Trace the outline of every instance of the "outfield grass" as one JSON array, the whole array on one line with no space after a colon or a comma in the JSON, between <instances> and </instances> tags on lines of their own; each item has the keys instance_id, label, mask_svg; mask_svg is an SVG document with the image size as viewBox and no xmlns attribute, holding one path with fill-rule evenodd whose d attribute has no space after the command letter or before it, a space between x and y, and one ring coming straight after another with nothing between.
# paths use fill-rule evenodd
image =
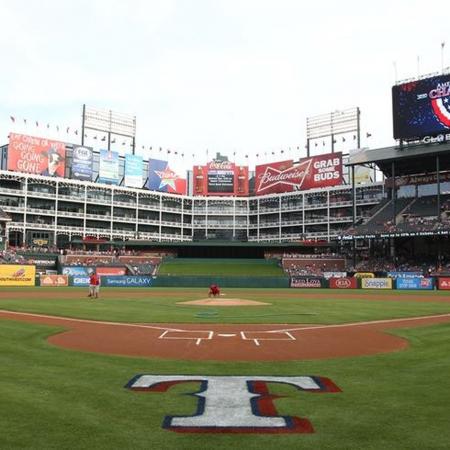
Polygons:
<instances>
[{"instance_id":1,"label":"outfield grass","mask_svg":"<svg viewBox=\"0 0 450 450\"><path fill-rule=\"evenodd\" d=\"M229 449L374 449L448 449L450 440L450 324L395 330L395 334L410 340L410 347L405 351L355 358L270 363L198 362L132 358L85 353L58 348L48 344L45 338L61 329L0 319L0 449L159 449L164 450ZM194 415L197 400L188 394L198 390L198 383L177 385L165 393L136 393L123 387L134 376L141 373L156 374L240 375L312 375L329 377L342 389L342 393L314 395L300 392L288 386L270 384L271 393L284 396L274 401L279 414L307 417L315 427L315 433L308 435L251 435L179 434L160 428L165 415ZM80 299L64 299L65 289L48 289L49 299L32 298L35 292L44 292L40 289L21 290L26 299L7 299L13 289L0 289L0 309L30 310L65 315L127 321L146 321L157 312L162 321L200 321L178 307L159 306L199 297L202 291L181 289L169 298L166 290L148 290L149 298L136 299L125 290L117 292L124 298L108 299L108 290L104 289L102 301L90 302L84 298L85 290L80 290ZM258 298L265 292L276 307L286 313L313 309L320 313L307 321L327 323L425 314L450 311L450 303L438 302L443 293L422 293L429 301L422 303L409 301L406 292L400 301L386 301L333 299L333 290L327 299L308 299L308 291L298 291L298 298L283 298L290 290L250 290L246 296L244 290L230 290L230 296L240 291L243 298ZM223 308L227 311L246 316L248 309ZM273 322L272 318L259 318L259 322ZM221 322L228 322L225 316L221 316Z\"/></svg>"},{"instance_id":2,"label":"outfield grass","mask_svg":"<svg viewBox=\"0 0 450 450\"><path fill-rule=\"evenodd\" d=\"M101 299L94 301L86 298L86 288L12 288L1 290L0 309L100 320L143 323L272 323L309 323L330 324L429 315L450 312L450 302L439 302L440 298L449 296L443 291L413 293L428 300L423 302L407 301L409 293L399 294L400 301L385 300L385 296L392 296L392 291L375 293L380 300L368 300L367 296L375 294L365 291L352 291L351 295L360 294L360 299L342 297L342 291L301 289L248 289L226 288L224 298L238 298L262 301L270 304L265 306L246 306L226 307L179 305L178 302L201 299L206 297L207 290L194 288L156 288L144 289L122 288L101 288ZM216 316L200 317L202 312L215 312ZM34 292L45 295L45 298L37 298ZM324 298L315 298L314 294L322 294ZM18 291L21 298L12 298Z\"/></svg>"},{"instance_id":3,"label":"outfield grass","mask_svg":"<svg viewBox=\"0 0 450 450\"><path fill-rule=\"evenodd\" d=\"M158 271L159 275L186 276L284 276L282 268L277 265L276 261L272 260L254 259L222 259L212 258L210 259L180 258L165 260L161 265Z\"/></svg>"}]
</instances>

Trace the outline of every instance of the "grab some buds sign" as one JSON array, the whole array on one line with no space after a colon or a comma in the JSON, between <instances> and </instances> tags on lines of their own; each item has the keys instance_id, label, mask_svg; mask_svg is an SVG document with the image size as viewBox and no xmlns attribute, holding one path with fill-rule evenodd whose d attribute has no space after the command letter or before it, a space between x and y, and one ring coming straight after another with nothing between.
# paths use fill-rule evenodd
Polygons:
<instances>
[{"instance_id":1,"label":"grab some buds sign","mask_svg":"<svg viewBox=\"0 0 450 450\"><path fill-rule=\"evenodd\" d=\"M302 159L295 166L291 160L273 163L256 166L255 193L258 195L287 192L334 186L342 184L342 153L331 153Z\"/></svg>"}]
</instances>

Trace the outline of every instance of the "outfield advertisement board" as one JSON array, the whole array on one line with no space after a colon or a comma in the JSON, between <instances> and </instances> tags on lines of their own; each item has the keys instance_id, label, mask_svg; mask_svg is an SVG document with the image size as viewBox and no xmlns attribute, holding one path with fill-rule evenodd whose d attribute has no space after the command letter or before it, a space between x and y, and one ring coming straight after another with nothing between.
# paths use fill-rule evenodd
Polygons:
<instances>
[{"instance_id":1,"label":"outfield advertisement board","mask_svg":"<svg viewBox=\"0 0 450 450\"><path fill-rule=\"evenodd\" d=\"M356 289L358 286L358 280L357 278L347 277L340 277L336 278L330 278L329 281L329 288L346 289Z\"/></svg>"},{"instance_id":2,"label":"outfield advertisement board","mask_svg":"<svg viewBox=\"0 0 450 450\"><path fill-rule=\"evenodd\" d=\"M89 286L89 276L83 276L79 275L77 276L72 276L71 279L70 285L78 287L85 287Z\"/></svg>"},{"instance_id":3,"label":"outfield advertisement board","mask_svg":"<svg viewBox=\"0 0 450 450\"><path fill-rule=\"evenodd\" d=\"M119 171L119 156L118 152L101 149L100 151L99 170L98 182L102 183L118 185L120 180Z\"/></svg>"},{"instance_id":4,"label":"outfield advertisement board","mask_svg":"<svg viewBox=\"0 0 450 450\"><path fill-rule=\"evenodd\" d=\"M124 267L111 267L107 266L101 267L103 266L99 267L95 267L97 268L95 270L97 275L102 276L116 276L125 275L126 273L126 268Z\"/></svg>"},{"instance_id":5,"label":"outfield advertisement board","mask_svg":"<svg viewBox=\"0 0 450 450\"><path fill-rule=\"evenodd\" d=\"M129 187L138 188L142 188L143 184L143 157L138 155L127 154L125 157L125 175L124 182L125 186Z\"/></svg>"},{"instance_id":6,"label":"outfield advertisement board","mask_svg":"<svg viewBox=\"0 0 450 450\"><path fill-rule=\"evenodd\" d=\"M323 272L323 274L324 278L328 279L333 278L343 278L347 277L347 273L346 272L334 271L329 271L327 272Z\"/></svg>"},{"instance_id":7,"label":"outfield advertisement board","mask_svg":"<svg viewBox=\"0 0 450 450\"><path fill-rule=\"evenodd\" d=\"M14 133L10 133L7 157L7 169L13 171L50 176L65 177L65 153L66 151L64 142L50 140L45 138L36 137Z\"/></svg>"},{"instance_id":8,"label":"outfield advertisement board","mask_svg":"<svg viewBox=\"0 0 450 450\"><path fill-rule=\"evenodd\" d=\"M295 288L319 288L324 287L323 284L325 280L321 277L309 276L292 276L291 279L290 283L290 287Z\"/></svg>"},{"instance_id":9,"label":"outfield advertisement board","mask_svg":"<svg viewBox=\"0 0 450 450\"><path fill-rule=\"evenodd\" d=\"M107 287L148 287L152 286L153 282L153 278L148 276L101 276L101 285Z\"/></svg>"},{"instance_id":10,"label":"outfield advertisement board","mask_svg":"<svg viewBox=\"0 0 450 450\"><path fill-rule=\"evenodd\" d=\"M342 168L342 153L338 152L310 157L301 159L295 166L293 160L289 160L261 165L256 166L255 171L255 194L258 195L297 191L334 186L342 184L343 177Z\"/></svg>"},{"instance_id":11,"label":"outfield advertisement board","mask_svg":"<svg viewBox=\"0 0 450 450\"><path fill-rule=\"evenodd\" d=\"M162 192L175 193L184 195L186 192L186 179L181 177L170 168L168 161L156 159L148 159L148 173L146 185L146 189Z\"/></svg>"},{"instance_id":12,"label":"outfield advertisement board","mask_svg":"<svg viewBox=\"0 0 450 450\"><path fill-rule=\"evenodd\" d=\"M450 277L439 277L438 279L438 283L437 285L439 290L450 290Z\"/></svg>"},{"instance_id":13,"label":"outfield advertisement board","mask_svg":"<svg viewBox=\"0 0 450 450\"><path fill-rule=\"evenodd\" d=\"M93 269L92 267L84 266L63 266L62 269L62 274L70 276L89 276L89 272Z\"/></svg>"},{"instance_id":14,"label":"outfield advertisement board","mask_svg":"<svg viewBox=\"0 0 450 450\"><path fill-rule=\"evenodd\" d=\"M354 275L354 277L359 278L373 278L376 276L372 273L368 272L356 272Z\"/></svg>"},{"instance_id":15,"label":"outfield advertisement board","mask_svg":"<svg viewBox=\"0 0 450 450\"><path fill-rule=\"evenodd\" d=\"M396 289L401 290L434 290L434 280L431 278L418 277L416 278L396 278Z\"/></svg>"},{"instance_id":16,"label":"outfield advertisement board","mask_svg":"<svg viewBox=\"0 0 450 450\"><path fill-rule=\"evenodd\" d=\"M392 272L387 272L387 276L391 278L397 279L400 278L423 278L423 273L421 272L402 272L390 271Z\"/></svg>"},{"instance_id":17,"label":"outfield advertisement board","mask_svg":"<svg viewBox=\"0 0 450 450\"><path fill-rule=\"evenodd\" d=\"M214 159L205 165L197 166L193 166L193 195L212 196L247 196L249 192L249 177L248 166L239 166L230 161L223 161L218 159Z\"/></svg>"},{"instance_id":18,"label":"outfield advertisement board","mask_svg":"<svg viewBox=\"0 0 450 450\"><path fill-rule=\"evenodd\" d=\"M73 157L71 169L71 177L75 179L86 181L92 181L93 167L93 150L91 147L81 146L74 146L72 153Z\"/></svg>"},{"instance_id":19,"label":"outfield advertisement board","mask_svg":"<svg viewBox=\"0 0 450 450\"><path fill-rule=\"evenodd\" d=\"M40 278L40 286L43 287L56 287L67 286L69 285L68 280L68 276L66 275L41 275Z\"/></svg>"},{"instance_id":20,"label":"outfield advertisement board","mask_svg":"<svg viewBox=\"0 0 450 450\"><path fill-rule=\"evenodd\" d=\"M35 286L36 269L34 265L18 265L0 264L0 286Z\"/></svg>"},{"instance_id":21,"label":"outfield advertisement board","mask_svg":"<svg viewBox=\"0 0 450 450\"><path fill-rule=\"evenodd\" d=\"M362 278L361 281L361 288L364 289L392 289L392 279L390 278Z\"/></svg>"}]
</instances>

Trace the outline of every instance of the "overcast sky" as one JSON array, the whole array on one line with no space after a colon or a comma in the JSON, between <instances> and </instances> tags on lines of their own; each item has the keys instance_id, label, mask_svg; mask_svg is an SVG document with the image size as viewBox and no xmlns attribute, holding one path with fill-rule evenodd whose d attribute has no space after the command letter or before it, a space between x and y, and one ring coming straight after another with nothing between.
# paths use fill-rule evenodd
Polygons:
<instances>
[{"instance_id":1,"label":"overcast sky","mask_svg":"<svg viewBox=\"0 0 450 450\"><path fill-rule=\"evenodd\" d=\"M0 144L6 143L10 131L57 138L71 142L80 142L72 131L80 128L82 104L137 115L137 142L139 150L147 158L165 156L170 148L174 166L192 165L192 153L205 162L207 148L211 158L217 151L231 156L236 152L236 161L244 164L247 153L252 166L257 153L261 161L304 156L306 117L356 106L361 107L364 138L362 144L373 148L392 144L391 87L395 80L394 61L399 79L441 70L441 42L446 41L444 66L450 66L450 27L448 17L448 0L418 0L337 1L303 2L295 0L69 0L0 0L0 56ZM366 140L365 132L373 136Z\"/></svg>"}]
</instances>

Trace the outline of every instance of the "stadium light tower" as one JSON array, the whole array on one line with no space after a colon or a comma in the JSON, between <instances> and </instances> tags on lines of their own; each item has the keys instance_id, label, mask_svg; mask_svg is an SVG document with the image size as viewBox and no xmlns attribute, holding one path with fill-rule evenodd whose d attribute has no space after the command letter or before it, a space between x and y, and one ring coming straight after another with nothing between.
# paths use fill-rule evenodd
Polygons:
<instances>
[{"instance_id":1,"label":"stadium light tower","mask_svg":"<svg viewBox=\"0 0 450 450\"><path fill-rule=\"evenodd\" d=\"M82 121L81 145L84 146L85 129L88 129L107 133L108 137L108 150L110 150L111 144L111 136L120 136L130 138L132 139L132 154L135 154L136 117L131 115L110 111L112 110L104 110L87 107L83 103Z\"/></svg>"},{"instance_id":2,"label":"stadium light tower","mask_svg":"<svg viewBox=\"0 0 450 450\"><path fill-rule=\"evenodd\" d=\"M356 133L357 144L357 148L360 148L361 141L360 132L360 110L358 106L343 110L339 110L329 113L307 118L307 156L310 157L310 144L312 139L326 138L331 137L331 150L334 154L335 137L339 135L350 133Z\"/></svg>"}]
</instances>

